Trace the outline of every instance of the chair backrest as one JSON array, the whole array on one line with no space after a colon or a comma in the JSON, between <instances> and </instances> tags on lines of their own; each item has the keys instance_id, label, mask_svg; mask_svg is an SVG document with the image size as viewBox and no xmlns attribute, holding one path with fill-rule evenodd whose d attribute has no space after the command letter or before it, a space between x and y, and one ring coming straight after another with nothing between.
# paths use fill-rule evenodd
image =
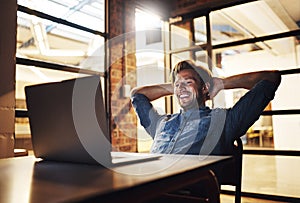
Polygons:
<instances>
[{"instance_id":1,"label":"chair backrest","mask_svg":"<svg viewBox=\"0 0 300 203\"><path fill-rule=\"evenodd\" d=\"M234 158L233 163L228 164L222 168L222 171L220 175L218 175L218 180L220 185L231 185L235 186L235 203L240 203L241 201L241 194L242 174L242 170L243 150L243 146L242 142L240 138L239 138L235 141L233 149L233 156Z\"/></svg>"}]
</instances>

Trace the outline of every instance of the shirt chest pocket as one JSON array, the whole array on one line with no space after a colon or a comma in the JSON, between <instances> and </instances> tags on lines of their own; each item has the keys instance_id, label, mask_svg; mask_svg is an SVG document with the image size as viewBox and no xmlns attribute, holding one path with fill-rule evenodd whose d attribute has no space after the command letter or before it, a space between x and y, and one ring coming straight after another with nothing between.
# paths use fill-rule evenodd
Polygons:
<instances>
[{"instance_id":1,"label":"shirt chest pocket","mask_svg":"<svg viewBox=\"0 0 300 203\"><path fill-rule=\"evenodd\" d=\"M161 132L158 134L157 135L155 138L156 141L159 142L170 142L171 138L172 139L173 136L174 135L169 132L164 131L162 132Z\"/></svg>"},{"instance_id":2,"label":"shirt chest pocket","mask_svg":"<svg viewBox=\"0 0 300 203\"><path fill-rule=\"evenodd\" d=\"M170 142L172 138L172 135L167 133L163 131L164 132L161 132L155 136L154 142L152 146L151 152L156 153L167 153L167 150L169 146Z\"/></svg>"}]
</instances>

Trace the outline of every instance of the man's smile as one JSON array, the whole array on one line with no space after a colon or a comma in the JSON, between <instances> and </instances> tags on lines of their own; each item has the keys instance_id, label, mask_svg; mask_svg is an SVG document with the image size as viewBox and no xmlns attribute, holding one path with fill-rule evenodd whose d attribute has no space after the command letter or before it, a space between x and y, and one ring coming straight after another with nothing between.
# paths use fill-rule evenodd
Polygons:
<instances>
[{"instance_id":1,"label":"man's smile","mask_svg":"<svg viewBox=\"0 0 300 203\"><path fill-rule=\"evenodd\" d=\"M182 94L181 95L180 93L179 98L182 99L190 97L190 94L186 93Z\"/></svg>"}]
</instances>

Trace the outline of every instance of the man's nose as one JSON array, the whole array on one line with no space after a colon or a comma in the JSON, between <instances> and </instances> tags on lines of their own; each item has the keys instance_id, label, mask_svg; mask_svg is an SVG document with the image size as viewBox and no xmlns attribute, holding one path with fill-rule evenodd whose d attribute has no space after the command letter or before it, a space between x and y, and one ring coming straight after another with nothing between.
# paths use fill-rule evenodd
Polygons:
<instances>
[{"instance_id":1,"label":"man's nose","mask_svg":"<svg viewBox=\"0 0 300 203\"><path fill-rule=\"evenodd\" d=\"M185 82L182 82L178 84L178 87L179 89L184 88L187 86Z\"/></svg>"}]
</instances>

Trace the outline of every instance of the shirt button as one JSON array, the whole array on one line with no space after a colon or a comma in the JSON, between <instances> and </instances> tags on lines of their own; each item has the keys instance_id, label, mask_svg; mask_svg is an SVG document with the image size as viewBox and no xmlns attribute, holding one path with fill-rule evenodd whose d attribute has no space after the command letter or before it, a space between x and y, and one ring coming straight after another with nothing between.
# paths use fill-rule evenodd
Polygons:
<instances>
[{"instance_id":1,"label":"shirt button","mask_svg":"<svg viewBox=\"0 0 300 203\"><path fill-rule=\"evenodd\" d=\"M171 142L175 142L174 138L172 141L171 139Z\"/></svg>"}]
</instances>

